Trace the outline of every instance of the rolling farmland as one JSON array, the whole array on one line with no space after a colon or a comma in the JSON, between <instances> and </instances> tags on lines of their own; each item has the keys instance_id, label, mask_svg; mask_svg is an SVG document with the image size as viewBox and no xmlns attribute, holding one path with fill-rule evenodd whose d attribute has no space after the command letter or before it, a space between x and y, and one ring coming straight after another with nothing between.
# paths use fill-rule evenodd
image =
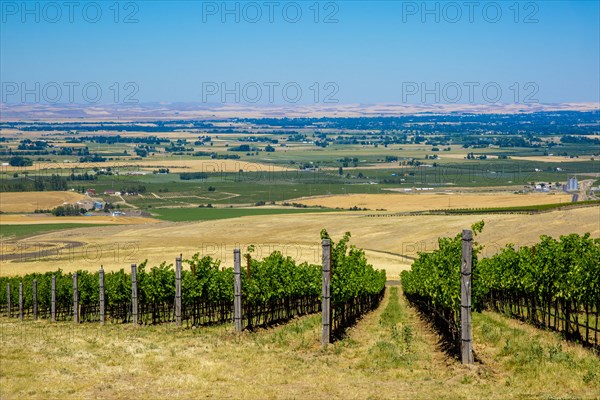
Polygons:
<instances>
[{"instance_id":1,"label":"rolling farmland","mask_svg":"<svg viewBox=\"0 0 600 400\"><path fill-rule=\"evenodd\" d=\"M477 259L490 266L488 276L495 276L504 257L519 257L539 246L540 236L583 235L600 238L600 208L595 190L598 159L584 146L568 143L561 145L575 156L542 156L529 147L476 150L452 144L437 153L432 144L394 143L375 148L350 141L368 134L363 128L351 135L333 133L326 147L315 146L309 139L324 140L314 129L291 134L272 126L273 133L195 133L195 142L183 131L165 132L151 138L144 132L123 133L123 143L106 143L111 134L105 131L83 139L49 125L43 135L25 130L24 134L62 148L87 149L98 156L53 155L26 167L1 167L0 320L3 347L2 364L21 372L0 377L3 386L14 397L70 397L74 394L126 397L139 392L183 397L214 396L260 398L294 394L313 398L338 397L351 392L360 397L402 397L413 390L437 397L473 397L508 398L551 396L593 397L600 391L597 382L600 370L597 354L582 345L593 343L597 308L587 303L551 303L542 298L534 303L546 308L533 312L524 305L531 297L509 297L498 282L489 280L489 292L500 293L472 316L474 365L462 366L419 306L407 274L424 255L443 250L438 238L450 237L484 219L486 228L477 236ZM322 348L322 229L334 240L331 257L331 344ZM33 213L82 200L100 203L102 208L72 215ZM241 249L241 333L235 333L235 249ZM459 258L454 252L437 282L455 291ZM27 350L49 371L37 375L19 359ZM52 322L49 296L53 274L56 278L57 322ZM70 366L73 360L89 369L103 371L104 380ZM578 192L562 187L573 174L581 174ZM8 147L31 146L11 131ZM155 376L155 371L176 376L180 388L174 390L172 381ZM347 231L353 234L342 255L337 247ZM105 312L100 320L100 278L102 274ZM19 284L23 284L23 321L19 321ZM156 151L139 158L146 140ZM8 291L10 283L11 317L6 317ZM21 346L22 335L29 335L27 349ZM576 318L572 307L582 307L583 314ZM461 332L455 315L454 338ZM285 144L267 152L266 144ZM112 160L88 162L86 156ZM259 378L261 390L248 383ZM548 389L549 384L558 380L562 386ZM571 264L569 257L552 261ZM368 133L372 140L384 140L374 133ZM513 243L519 254L506 250ZM573 202L575 193L585 201ZM152 372L138 363L154 366Z\"/></svg>"}]
</instances>

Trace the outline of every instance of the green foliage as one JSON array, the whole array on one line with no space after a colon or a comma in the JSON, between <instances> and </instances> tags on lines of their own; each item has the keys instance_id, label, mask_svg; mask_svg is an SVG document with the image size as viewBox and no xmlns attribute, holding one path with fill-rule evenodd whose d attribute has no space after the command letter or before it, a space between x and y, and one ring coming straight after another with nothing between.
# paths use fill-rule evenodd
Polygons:
<instances>
[{"instance_id":1,"label":"green foliage","mask_svg":"<svg viewBox=\"0 0 600 400\"><path fill-rule=\"evenodd\" d=\"M131 279L129 275L125 273L124 269L115 272L105 273L105 290L106 302L109 307L129 302L131 298Z\"/></svg>"},{"instance_id":2,"label":"green foliage","mask_svg":"<svg viewBox=\"0 0 600 400\"><path fill-rule=\"evenodd\" d=\"M146 272L147 261L145 261L137 267L138 294L140 303L167 303L172 304L175 297L175 273L172 268L172 264L167 265L165 261L158 266L152 267L149 272Z\"/></svg>"},{"instance_id":3,"label":"green foliage","mask_svg":"<svg viewBox=\"0 0 600 400\"><path fill-rule=\"evenodd\" d=\"M251 258L255 248L250 245L245 256L246 265L242 265L242 290L245 304L251 307L261 306L288 299L311 298L320 298L322 286L322 266L298 262L276 250L262 260ZM333 244L332 257L332 300L334 304L342 304L356 297L381 293L386 283L385 272L374 269L367 261L363 250L347 245L351 235L347 232L337 244ZM232 267L222 268L219 260L197 254L184 262L189 267L182 270L182 301L184 305L201 303L210 304L220 304L233 301L234 274ZM11 283L11 304L18 304L18 283L23 282L26 308L32 306L32 280L38 279L38 296L40 307L49 309L50 303L52 274L57 276L57 307L69 307L73 302L73 287L72 274L64 274L60 271L43 274L30 274L20 277L0 277L0 304L6 304L6 284ZM150 269L145 261L137 266L138 299L141 309L146 305L173 304L175 296L175 272L172 265L165 262ZM131 302L131 275L122 270L105 273L105 301L108 308L115 307L122 309ZM84 306L99 304L99 272L78 271L79 303Z\"/></svg>"},{"instance_id":4,"label":"green foliage","mask_svg":"<svg viewBox=\"0 0 600 400\"><path fill-rule=\"evenodd\" d=\"M82 214L82 211L86 211L76 205L65 205L63 206L59 206L55 208L51 211L54 216L78 216Z\"/></svg>"},{"instance_id":5,"label":"green foliage","mask_svg":"<svg viewBox=\"0 0 600 400\"><path fill-rule=\"evenodd\" d=\"M420 252L418 257L414 262L410 271L402 271L401 279L404 292L409 295L415 295L430 301L434 307L451 310L458 310L460 306L460 290L462 255L462 233L452 238L443 237L438 239L438 249L428 253ZM472 305L475 311L480 311L483 307L483 299L484 293L478 285L479 275L478 261L477 256L480 250L480 246L474 245L472 253ZM483 228L484 224L482 220L472 226L473 233L478 234Z\"/></svg>"},{"instance_id":6,"label":"green foliage","mask_svg":"<svg viewBox=\"0 0 600 400\"><path fill-rule=\"evenodd\" d=\"M242 274L242 283L245 299L250 305L257 305L288 297L319 296L321 292L321 266L304 263L298 264L290 257L284 257L281 252L276 251L261 261L250 259L250 275Z\"/></svg>"},{"instance_id":7,"label":"green foliage","mask_svg":"<svg viewBox=\"0 0 600 400\"><path fill-rule=\"evenodd\" d=\"M582 236L575 234L561 236L559 240L546 236L541 236L540 242L531 247L526 246L516 249L511 243L493 257L478 260L477 255L482 248L474 245L472 264L472 302L474 310L479 311L483 308L483 301L492 290L516 297L536 298L543 302L559 300L574 301L579 304L592 306L600 304L600 239L592 239L589 233ZM401 276L404 292L409 295L415 295L430 300L434 306L458 311L460 301L461 234L451 238L438 238L439 249L428 253L419 253L419 257L414 261L411 271L404 271ZM482 232L483 221L472 226L474 233Z\"/></svg>"},{"instance_id":8,"label":"green foliage","mask_svg":"<svg viewBox=\"0 0 600 400\"><path fill-rule=\"evenodd\" d=\"M33 164L31 159L25 157L19 156L14 156L9 159L9 164L14 167L23 167L30 166Z\"/></svg>"},{"instance_id":9,"label":"green foliage","mask_svg":"<svg viewBox=\"0 0 600 400\"><path fill-rule=\"evenodd\" d=\"M481 280L476 285L483 287L484 291L496 290L514 296L532 296L544 301L564 300L575 301L580 304L596 305L600 304L600 239L594 239L587 233L582 236L575 234L561 236L559 240L546 236L541 236L539 243L531 247L524 246L516 250L513 245L508 245L495 256L481 261Z\"/></svg>"},{"instance_id":10,"label":"green foliage","mask_svg":"<svg viewBox=\"0 0 600 400\"><path fill-rule=\"evenodd\" d=\"M202 300L209 302L233 301L233 270L230 268L220 269L220 260L214 260L209 256L202 257L197 253L189 260L184 260L190 267L190 271L183 270L182 275L182 303L189 304Z\"/></svg>"},{"instance_id":11,"label":"green foliage","mask_svg":"<svg viewBox=\"0 0 600 400\"><path fill-rule=\"evenodd\" d=\"M384 289L386 281L386 274L384 270L375 270L372 265L368 263L364 251L353 245L348 246L351 234L347 231L340 241L336 245L332 240L331 245L331 269L332 267L331 285L332 305L347 303L352 298L365 295L374 295L379 293ZM321 239L331 239L326 230L321 230Z\"/></svg>"}]
</instances>

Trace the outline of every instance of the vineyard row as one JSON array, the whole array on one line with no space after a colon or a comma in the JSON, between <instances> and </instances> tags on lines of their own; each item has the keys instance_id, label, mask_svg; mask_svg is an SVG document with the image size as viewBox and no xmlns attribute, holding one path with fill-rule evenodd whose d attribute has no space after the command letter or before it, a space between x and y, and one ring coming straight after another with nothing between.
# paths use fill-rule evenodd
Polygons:
<instances>
[{"instance_id":1,"label":"vineyard row","mask_svg":"<svg viewBox=\"0 0 600 400\"><path fill-rule=\"evenodd\" d=\"M338 243L333 243L325 230L321 238L329 245L323 266L296 262L276 251L260 261L252 257L253 247L249 247L243 256L244 264L239 250L234 251L234 267L221 267L221 261L197 254L190 259L176 258L175 267L165 262L149 269L146 261L138 265L132 264L131 273L123 271L106 272L101 268L98 272L81 271L66 273L59 271L12 277L0 277L0 312L11 317L48 318L54 320L72 320L77 323L82 322L153 324L174 322L178 325L195 326L235 321L236 330L250 329L288 320L297 316L319 312L327 299L328 318L330 327L329 338L341 333L362 315L376 307L382 297L386 280L385 272L376 270L367 261L363 250L347 245L351 235L347 232ZM328 284L326 293L323 272L326 259L328 264Z\"/></svg>"},{"instance_id":2,"label":"vineyard row","mask_svg":"<svg viewBox=\"0 0 600 400\"><path fill-rule=\"evenodd\" d=\"M540 242L530 247L524 246L516 250L514 245L509 244L493 257L478 259L482 247L476 243L467 257L470 265L470 286L461 292L461 283L466 279L461 268L465 266L464 237L458 235L453 238L438 238L438 250L420 253L409 271L404 271L401 275L402 286L406 297L438 328L456 351L464 338L461 325L461 314L466 307L475 311L481 311L486 308L501 312L539 326L559 331L566 338L596 349L600 348L600 332L598 325L600 306L600 239L594 239L587 235L570 234L557 239L542 235ZM483 221L472 226L474 234L480 233L484 226ZM465 294L469 297L469 305L464 304Z\"/></svg>"}]
</instances>

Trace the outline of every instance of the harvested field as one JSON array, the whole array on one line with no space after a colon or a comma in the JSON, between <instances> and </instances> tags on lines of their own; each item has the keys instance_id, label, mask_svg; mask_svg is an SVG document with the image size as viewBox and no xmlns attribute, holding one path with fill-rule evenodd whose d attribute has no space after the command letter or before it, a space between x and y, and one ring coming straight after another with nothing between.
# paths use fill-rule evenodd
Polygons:
<instances>
[{"instance_id":1,"label":"harvested field","mask_svg":"<svg viewBox=\"0 0 600 400\"><path fill-rule=\"evenodd\" d=\"M51 209L66 203L74 203L83 199L89 198L79 193L68 191L48 191L46 192L4 192L0 193L0 211L5 212L32 212L38 209Z\"/></svg>"},{"instance_id":2,"label":"harvested field","mask_svg":"<svg viewBox=\"0 0 600 400\"><path fill-rule=\"evenodd\" d=\"M0 216L0 221L2 224L13 225L48 224L70 224L74 223L81 224L88 224L92 225L97 224L111 224L120 225L141 224L158 222L156 219L143 217L125 216L120 216L114 217L110 215L92 216L57 217L46 214L13 214L9 215L4 215Z\"/></svg>"},{"instance_id":3,"label":"harvested field","mask_svg":"<svg viewBox=\"0 0 600 400\"><path fill-rule=\"evenodd\" d=\"M311 206L322 206L330 208L349 208L354 207L367 208L372 210L383 209L396 212L433 210L433 209L464 208L507 207L546 204L571 203L571 195L565 194L522 194L516 195L509 192L504 193L476 194L455 193L433 194L416 193L404 194L360 194L325 196L297 199L293 201Z\"/></svg>"},{"instance_id":4,"label":"harvested field","mask_svg":"<svg viewBox=\"0 0 600 400\"><path fill-rule=\"evenodd\" d=\"M593 157L584 157L574 158L563 156L512 156L511 159L515 160L526 161L549 162L574 162L589 161ZM590 148L590 153L594 152Z\"/></svg>"},{"instance_id":5,"label":"harvested field","mask_svg":"<svg viewBox=\"0 0 600 400\"><path fill-rule=\"evenodd\" d=\"M600 207L548 212L542 215L511 214L507 215L406 216L394 217L390 216L368 217L366 213L326 213L295 215L250 216L231 219L186 223L163 222L154 224L121 226L104 226L93 229L67 230L34 236L18 241L4 241L3 246L4 254L11 254L17 251L26 252L49 243L55 246L62 242L73 241L84 242L82 246L66 254L59 253L43 258L27 258L2 262L1 275L61 269L68 271L83 269L96 270L102 264L107 269L115 270L148 259L151 266L164 261L172 262L179 253L188 258L197 252L221 259L226 266L232 264L232 252L235 247L245 248L252 243L256 246L255 257L262 257L274 250L279 250L293 258L314 263L320 263L319 231L324 227L337 239L349 230L353 235L351 243L366 249L370 262L378 268L386 268L389 277L397 277L402 270L407 269L418 251L426 251L436 248L438 237L455 235L472 224L483 219L487 225L477 240L486 246L484 254L490 255L509 242L521 245L535 243L542 233L556 237L563 234L589 232L595 237L600 237Z\"/></svg>"}]
</instances>

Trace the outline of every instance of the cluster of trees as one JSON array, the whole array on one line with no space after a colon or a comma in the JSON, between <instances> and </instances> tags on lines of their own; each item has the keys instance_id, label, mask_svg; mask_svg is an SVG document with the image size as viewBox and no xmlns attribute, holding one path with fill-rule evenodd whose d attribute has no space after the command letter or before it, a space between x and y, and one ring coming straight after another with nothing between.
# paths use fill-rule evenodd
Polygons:
<instances>
[{"instance_id":1,"label":"cluster of trees","mask_svg":"<svg viewBox=\"0 0 600 400\"><path fill-rule=\"evenodd\" d=\"M563 143L589 144L600 146L600 138L594 138L585 136L581 136L565 135L560 138L560 142Z\"/></svg>"},{"instance_id":2,"label":"cluster of trees","mask_svg":"<svg viewBox=\"0 0 600 400\"><path fill-rule=\"evenodd\" d=\"M186 148L187 143L187 139L178 139L174 142L170 142L166 147L165 145L165 152L172 153L185 152L187 151L191 152L195 150L192 147L188 148Z\"/></svg>"},{"instance_id":3,"label":"cluster of trees","mask_svg":"<svg viewBox=\"0 0 600 400\"><path fill-rule=\"evenodd\" d=\"M64 216L78 216L88 211L76 205L63 205L55 208L50 212L55 216L61 217Z\"/></svg>"},{"instance_id":4,"label":"cluster of trees","mask_svg":"<svg viewBox=\"0 0 600 400\"><path fill-rule=\"evenodd\" d=\"M483 160L487 159L487 155L476 155L472 152L469 152L466 157L466 159L471 160L477 159L482 160Z\"/></svg>"},{"instance_id":5,"label":"cluster of trees","mask_svg":"<svg viewBox=\"0 0 600 400\"><path fill-rule=\"evenodd\" d=\"M14 167L25 167L33 165L33 163L31 159L25 157L19 156L14 156L9 159L9 164Z\"/></svg>"},{"instance_id":6,"label":"cluster of trees","mask_svg":"<svg viewBox=\"0 0 600 400\"><path fill-rule=\"evenodd\" d=\"M49 176L29 176L27 179L23 178L4 180L0 180L0 192L14 192L37 191L60 191L67 190L67 179L57 174L53 174Z\"/></svg>"},{"instance_id":7,"label":"cluster of trees","mask_svg":"<svg viewBox=\"0 0 600 400\"><path fill-rule=\"evenodd\" d=\"M143 185L131 185L133 186L128 186L121 188L120 192L123 194L128 194L133 195L146 192L146 187Z\"/></svg>"},{"instance_id":8,"label":"cluster of trees","mask_svg":"<svg viewBox=\"0 0 600 400\"><path fill-rule=\"evenodd\" d=\"M139 145L134 148L134 153L135 151L136 155L143 158L148 156L151 152L155 152L156 150L154 146L144 145Z\"/></svg>"},{"instance_id":9,"label":"cluster of trees","mask_svg":"<svg viewBox=\"0 0 600 400\"><path fill-rule=\"evenodd\" d=\"M35 151L41 151L46 150L46 149L49 145L47 142L43 141L33 141L30 139L25 139L20 142L20 143L17 148L18 150Z\"/></svg>"},{"instance_id":10,"label":"cluster of trees","mask_svg":"<svg viewBox=\"0 0 600 400\"><path fill-rule=\"evenodd\" d=\"M56 152L53 154L62 155L73 155L81 157L90 155L89 150L87 146L85 147L61 147L57 153Z\"/></svg>"},{"instance_id":11,"label":"cluster of trees","mask_svg":"<svg viewBox=\"0 0 600 400\"><path fill-rule=\"evenodd\" d=\"M151 144L156 145L170 141L166 138L162 138L155 136L147 136L125 137L118 135L105 135L83 136L69 139L67 142L72 143L83 143L88 142L104 144L130 143L134 143Z\"/></svg>"},{"instance_id":12,"label":"cluster of trees","mask_svg":"<svg viewBox=\"0 0 600 400\"><path fill-rule=\"evenodd\" d=\"M346 168L350 166L351 164L353 167L357 167L359 162L358 158L356 157L345 157L341 159L336 160L342 164L342 167Z\"/></svg>"},{"instance_id":13,"label":"cluster of trees","mask_svg":"<svg viewBox=\"0 0 600 400\"><path fill-rule=\"evenodd\" d=\"M192 154L192 155L196 157L201 157L206 156L211 158L212 159L240 159L240 156L236 154L219 154L215 152L211 152L199 151Z\"/></svg>"},{"instance_id":14,"label":"cluster of trees","mask_svg":"<svg viewBox=\"0 0 600 400\"><path fill-rule=\"evenodd\" d=\"M194 145L199 146L205 145L206 143L210 143L212 147L212 138L209 136L198 136L198 140L194 142Z\"/></svg>"},{"instance_id":15,"label":"cluster of trees","mask_svg":"<svg viewBox=\"0 0 600 400\"><path fill-rule=\"evenodd\" d=\"M203 172L192 172L188 173L181 173L179 174L180 180L204 180L208 178L208 174Z\"/></svg>"},{"instance_id":16,"label":"cluster of trees","mask_svg":"<svg viewBox=\"0 0 600 400\"><path fill-rule=\"evenodd\" d=\"M106 158L96 153L95 154L83 156L84 157L80 157L79 161L83 163L86 162L94 163L98 162L105 162L106 160Z\"/></svg>"},{"instance_id":17,"label":"cluster of trees","mask_svg":"<svg viewBox=\"0 0 600 400\"><path fill-rule=\"evenodd\" d=\"M228 151L239 152L247 152L254 151L258 150L254 147L249 146L251 145L245 144L241 144L241 145L229 147L228 150Z\"/></svg>"},{"instance_id":18,"label":"cluster of trees","mask_svg":"<svg viewBox=\"0 0 600 400\"><path fill-rule=\"evenodd\" d=\"M245 136L247 137L242 137L238 138L238 141L245 142L253 142L251 143L263 142L275 144L276 144L280 143L278 139L274 139L267 136ZM273 132L270 133L273 134Z\"/></svg>"},{"instance_id":19,"label":"cluster of trees","mask_svg":"<svg viewBox=\"0 0 600 400\"><path fill-rule=\"evenodd\" d=\"M70 174L69 179L71 181L93 181L98 179L98 176L95 174L90 174L86 172L82 174L78 174L72 173Z\"/></svg>"}]
</instances>

